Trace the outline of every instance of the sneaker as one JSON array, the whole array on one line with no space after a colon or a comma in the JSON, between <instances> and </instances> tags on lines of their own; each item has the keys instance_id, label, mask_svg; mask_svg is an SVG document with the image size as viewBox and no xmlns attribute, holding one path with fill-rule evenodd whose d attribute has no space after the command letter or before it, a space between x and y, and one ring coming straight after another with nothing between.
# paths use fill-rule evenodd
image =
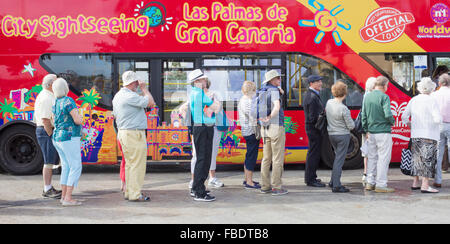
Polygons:
<instances>
[{"instance_id":1,"label":"sneaker","mask_svg":"<svg viewBox=\"0 0 450 244\"><path fill-rule=\"evenodd\" d=\"M272 196L277 196L284 195L288 194L288 190L284 189L274 189L276 188L272 189Z\"/></svg>"},{"instance_id":2,"label":"sneaker","mask_svg":"<svg viewBox=\"0 0 450 244\"><path fill-rule=\"evenodd\" d=\"M190 196L192 197L195 197L195 193L191 188L190 192ZM206 194L209 194L211 192L208 190L206 190Z\"/></svg>"},{"instance_id":3,"label":"sneaker","mask_svg":"<svg viewBox=\"0 0 450 244\"><path fill-rule=\"evenodd\" d=\"M255 181L253 181L253 184L256 185L260 185L260 183ZM244 187L247 183L247 181L243 181L242 185L243 184Z\"/></svg>"},{"instance_id":4,"label":"sneaker","mask_svg":"<svg viewBox=\"0 0 450 244\"><path fill-rule=\"evenodd\" d=\"M223 187L224 187L224 184L221 182L216 178L213 178L209 180L208 185L211 186L218 188Z\"/></svg>"},{"instance_id":5,"label":"sneaker","mask_svg":"<svg viewBox=\"0 0 450 244\"><path fill-rule=\"evenodd\" d=\"M61 199L62 191L57 190L52 187L51 189L45 192L43 190L42 196L45 197L50 198Z\"/></svg>"},{"instance_id":6,"label":"sneaker","mask_svg":"<svg viewBox=\"0 0 450 244\"><path fill-rule=\"evenodd\" d=\"M128 200L130 202L149 202L151 201L150 197L143 194L141 194L138 199Z\"/></svg>"},{"instance_id":7,"label":"sneaker","mask_svg":"<svg viewBox=\"0 0 450 244\"><path fill-rule=\"evenodd\" d=\"M260 193L265 194L267 194L272 193L272 189L268 189L268 190L261 189L260 192Z\"/></svg>"},{"instance_id":8,"label":"sneaker","mask_svg":"<svg viewBox=\"0 0 450 244\"><path fill-rule=\"evenodd\" d=\"M366 182L367 176L366 174L363 174L362 179L362 184L364 188L367 184L367 180Z\"/></svg>"},{"instance_id":9,"label":"sneaker","mask_svg":"<svg viewBox=\"0 0 450 244\"><path fill-rule=\"evenodd\" d=\"M333 187L332 190L333 193L346 193L350 191L349 189L343 186L339 186L341 187Z\"/></svg>"},{"instance_id":10,"label":"sneaker","mask_svg":"<svg viewBox=\"0 0 450 244\"><path fill-rule=\"evenodd\" d=\"M259 189L262 187L258 184L255 184L252 186L245 183L244 186L245 189Z\"/></svg>"},{"instance_id":11,"label":"sneaker","mask_svg":"<svg viewBox=\"0 0 450 244\"><path fill-rule=\"evenodd\" d=\"M390 193L395 192L395 189L386 187L376 187L375 190L375 192L380 193Z\"/></svg>"},{"instance_id":12,"label":"sneaker","mask_svg":"<svg viewBox=\"0 0 450 244\"><path fill-rule=\"evenodd\" d=\"M370 185L372 184L367 183L365 187L365 190L370 191L376 190L375 189L375 185Z\"/></svg>"},{"instance_id":13,"label":"sneaker","mask_svg":"<svg viewBox=\"0 0 450 244\"><path fill-rule=\"evenodd\" d=\"M207 193L204 197L196 196L194 197L194 201L207 202L211 202L216 200L216 198L215 197L208 194Z\"/></svg>"}]
</instances>

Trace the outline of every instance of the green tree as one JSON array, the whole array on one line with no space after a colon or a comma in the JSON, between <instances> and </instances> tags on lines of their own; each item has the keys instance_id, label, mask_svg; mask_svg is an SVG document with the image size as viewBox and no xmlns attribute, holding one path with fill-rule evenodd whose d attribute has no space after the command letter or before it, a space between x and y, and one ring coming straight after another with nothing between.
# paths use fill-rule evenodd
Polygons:
<instances>
[{"instance_id":1,"label":"green tree","mask_svg":"<svg viewBox=\"0 0 450 244\"><path fill-rule=\"evenodd\" d=\"M91 127L91 113L93 108L97 105L98 105L98 100L100 100L101 99L100 94L94 89L96 88L92 88L89 90L85 89L82 93L82 96L77 99L78 100L82 101L82 107L88 107L89 111L89 130Z\"/></svg>"},{"instance_id":2,"label":"green tree","mask_svg":"<svg viewBox=\"0 0 450 244\"><path fill-rule=\"evenodd\" d=\"M16 107L14 102L13 101L9 102L5 97L4 102L5 103L0 102L0 112L5 120L8 118L13 119L13 114L18 111L17 107Z\"/></svg>"}]
</instances>

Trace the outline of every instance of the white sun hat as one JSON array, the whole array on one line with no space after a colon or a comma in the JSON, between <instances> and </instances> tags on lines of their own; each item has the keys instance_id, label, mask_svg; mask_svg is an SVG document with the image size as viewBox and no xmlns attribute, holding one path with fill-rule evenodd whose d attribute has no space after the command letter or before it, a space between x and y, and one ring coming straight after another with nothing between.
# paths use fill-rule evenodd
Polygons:
<instances>
[{"instance_id":1,"label":"white sun hat","mask_svg":"<svg viewBox=\"0 0 450 244\"><path fill-rule=\"evenodd\" d=\"M191 83L199 79L205 78L209 78L199 69L195 69L197 70L194 70L188 74L188 78L187 76L189 82Z\"/></svg>"},{"instance_id":2,"label":"white sun hat","mask_svg":"<svg viewBox=\"0 0 450 244\"><path fill-rule=\"evenodd\" d=\"M436 86L436 85L432 80L430 77L423 77L420 82L417 84L417 88L420 93L425 94L429 94L435 90Z\"/></svg>"},{"instance_id":3,"label":"white sun hat","mask_svg":"<svg viewBox=\"0 0 450 244\"><path fill-rule=\"evenodd\" d=\"M122 75L123 86L126 86L138 80L137 74L135 72L131 71L125 71Z\"/></svg>"},{"instance_id":4,"label":"white sun hat","mask_svg":"<svg viewBox=\"0 0 450 244\"><path fill-rule=\"evenodd\" d=\"M277 70L271 70L265 73L265 79L262 83L264 84L277 77L280 77L284 75L279 74Z\"/></svg>"}]
</instances>

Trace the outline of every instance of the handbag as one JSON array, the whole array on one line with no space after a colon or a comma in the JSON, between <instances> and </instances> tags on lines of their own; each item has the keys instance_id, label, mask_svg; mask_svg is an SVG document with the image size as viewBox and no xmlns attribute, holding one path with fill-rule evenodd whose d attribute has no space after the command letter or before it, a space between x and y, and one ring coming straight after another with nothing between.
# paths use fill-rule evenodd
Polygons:
<instances>
[{"instance_id":1,"label":"handbag","mask_svg":"<svg viewBox=\"0 0 450 244\"><path fill-rule=\"evenodd\" d=\"M325 132L327 129L327 122L326 113L324 109L319 115L318 119L314 127L322 132Z\"/></svg>"},{"instance_id":2,"label":"handbag","mask_svg":"<svg viewBox=\"0 0 450 244\"><path fill-rule=\"evenodd\" d=\"M405 175L410 176L412 175L412 158L411 143L411 139L408 145L408 148L404 149L402 149L401 157L401 161L400 168L401 172Z\"/></svg>"},{"instance_id":3,"label":"handbag","mask_svg":"<svg viewBox=\"0 0 450 244\"><path fill-rule=\"evenodd\" d=\"M366 133L363 128L362 126L361 113L362 112L359 112L357 117L355 121L355 126L354 131L359 134L364 134Z\"/></svg>"}]
</instances>

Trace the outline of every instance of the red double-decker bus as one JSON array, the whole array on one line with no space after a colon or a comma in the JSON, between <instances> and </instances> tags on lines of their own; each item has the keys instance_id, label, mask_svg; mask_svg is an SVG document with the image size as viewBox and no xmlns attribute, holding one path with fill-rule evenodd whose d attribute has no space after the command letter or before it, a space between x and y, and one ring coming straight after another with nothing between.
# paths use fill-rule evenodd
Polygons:
<instances>
[{"instance_id":1,"label":"red double-decker bus","mask_svg":"<svg viewBox=\"0 0 450 244\"><path fill-rule=\"evenodd\" d=\"M66 79L70 85L70 96L76 100L84 119L81 154L84 164L116 164L119 158L112 113L112 98L122 85L121 74L127 70L135 70L142 80L147 80L157 105L148 112L148 162L187 162L191 157L191 143L176 108L185 101L190 88L187 82L187 73L197 68L203 69L212 82L211 89L221 96L227 115L234 123L222 136L217 163L222 164L242 164L245 156L245 141L241 135L237 112L237 104L241 96L241 85L246 80L254 81L259 88L266 72L274 68L283 74L282 87L285 91L284 99L286 139L285 163L305 163L308 141L304 128L304 116L302 98L307 88L306 77L314 73L324 77L321 97L324 103L331 98L331 85L339 79L345 80L350 91L345 102L355 118L361 106L365 82L369 77L383 75L390 79L391 84L387 93L390 97L396 122L392 130L394 141L392 161L399 162L401 149L408 143L410 131L399 119L408 101L415 93L415 84L423 76L430 76L437 65L450 65L449 47L450 41L449 2L442 0L419 1L371 0L362 1L300 0L282 0L277 2L262 0L231 1L143 0L125 1L121 0L80 2L66 0L22 1L1 1L0 6L1 31L0 41L0 165L4 170L16 174L38 173L42 165L42 156L35 137L34 100L42 89L40 83L46 74L53 73ZM359 150L362 136L353 134L344 167L351 168L361 167L362 159ZM323 163L331 166L334 152L326 139L322 156Z\"/></svg>"}]
</instances>

